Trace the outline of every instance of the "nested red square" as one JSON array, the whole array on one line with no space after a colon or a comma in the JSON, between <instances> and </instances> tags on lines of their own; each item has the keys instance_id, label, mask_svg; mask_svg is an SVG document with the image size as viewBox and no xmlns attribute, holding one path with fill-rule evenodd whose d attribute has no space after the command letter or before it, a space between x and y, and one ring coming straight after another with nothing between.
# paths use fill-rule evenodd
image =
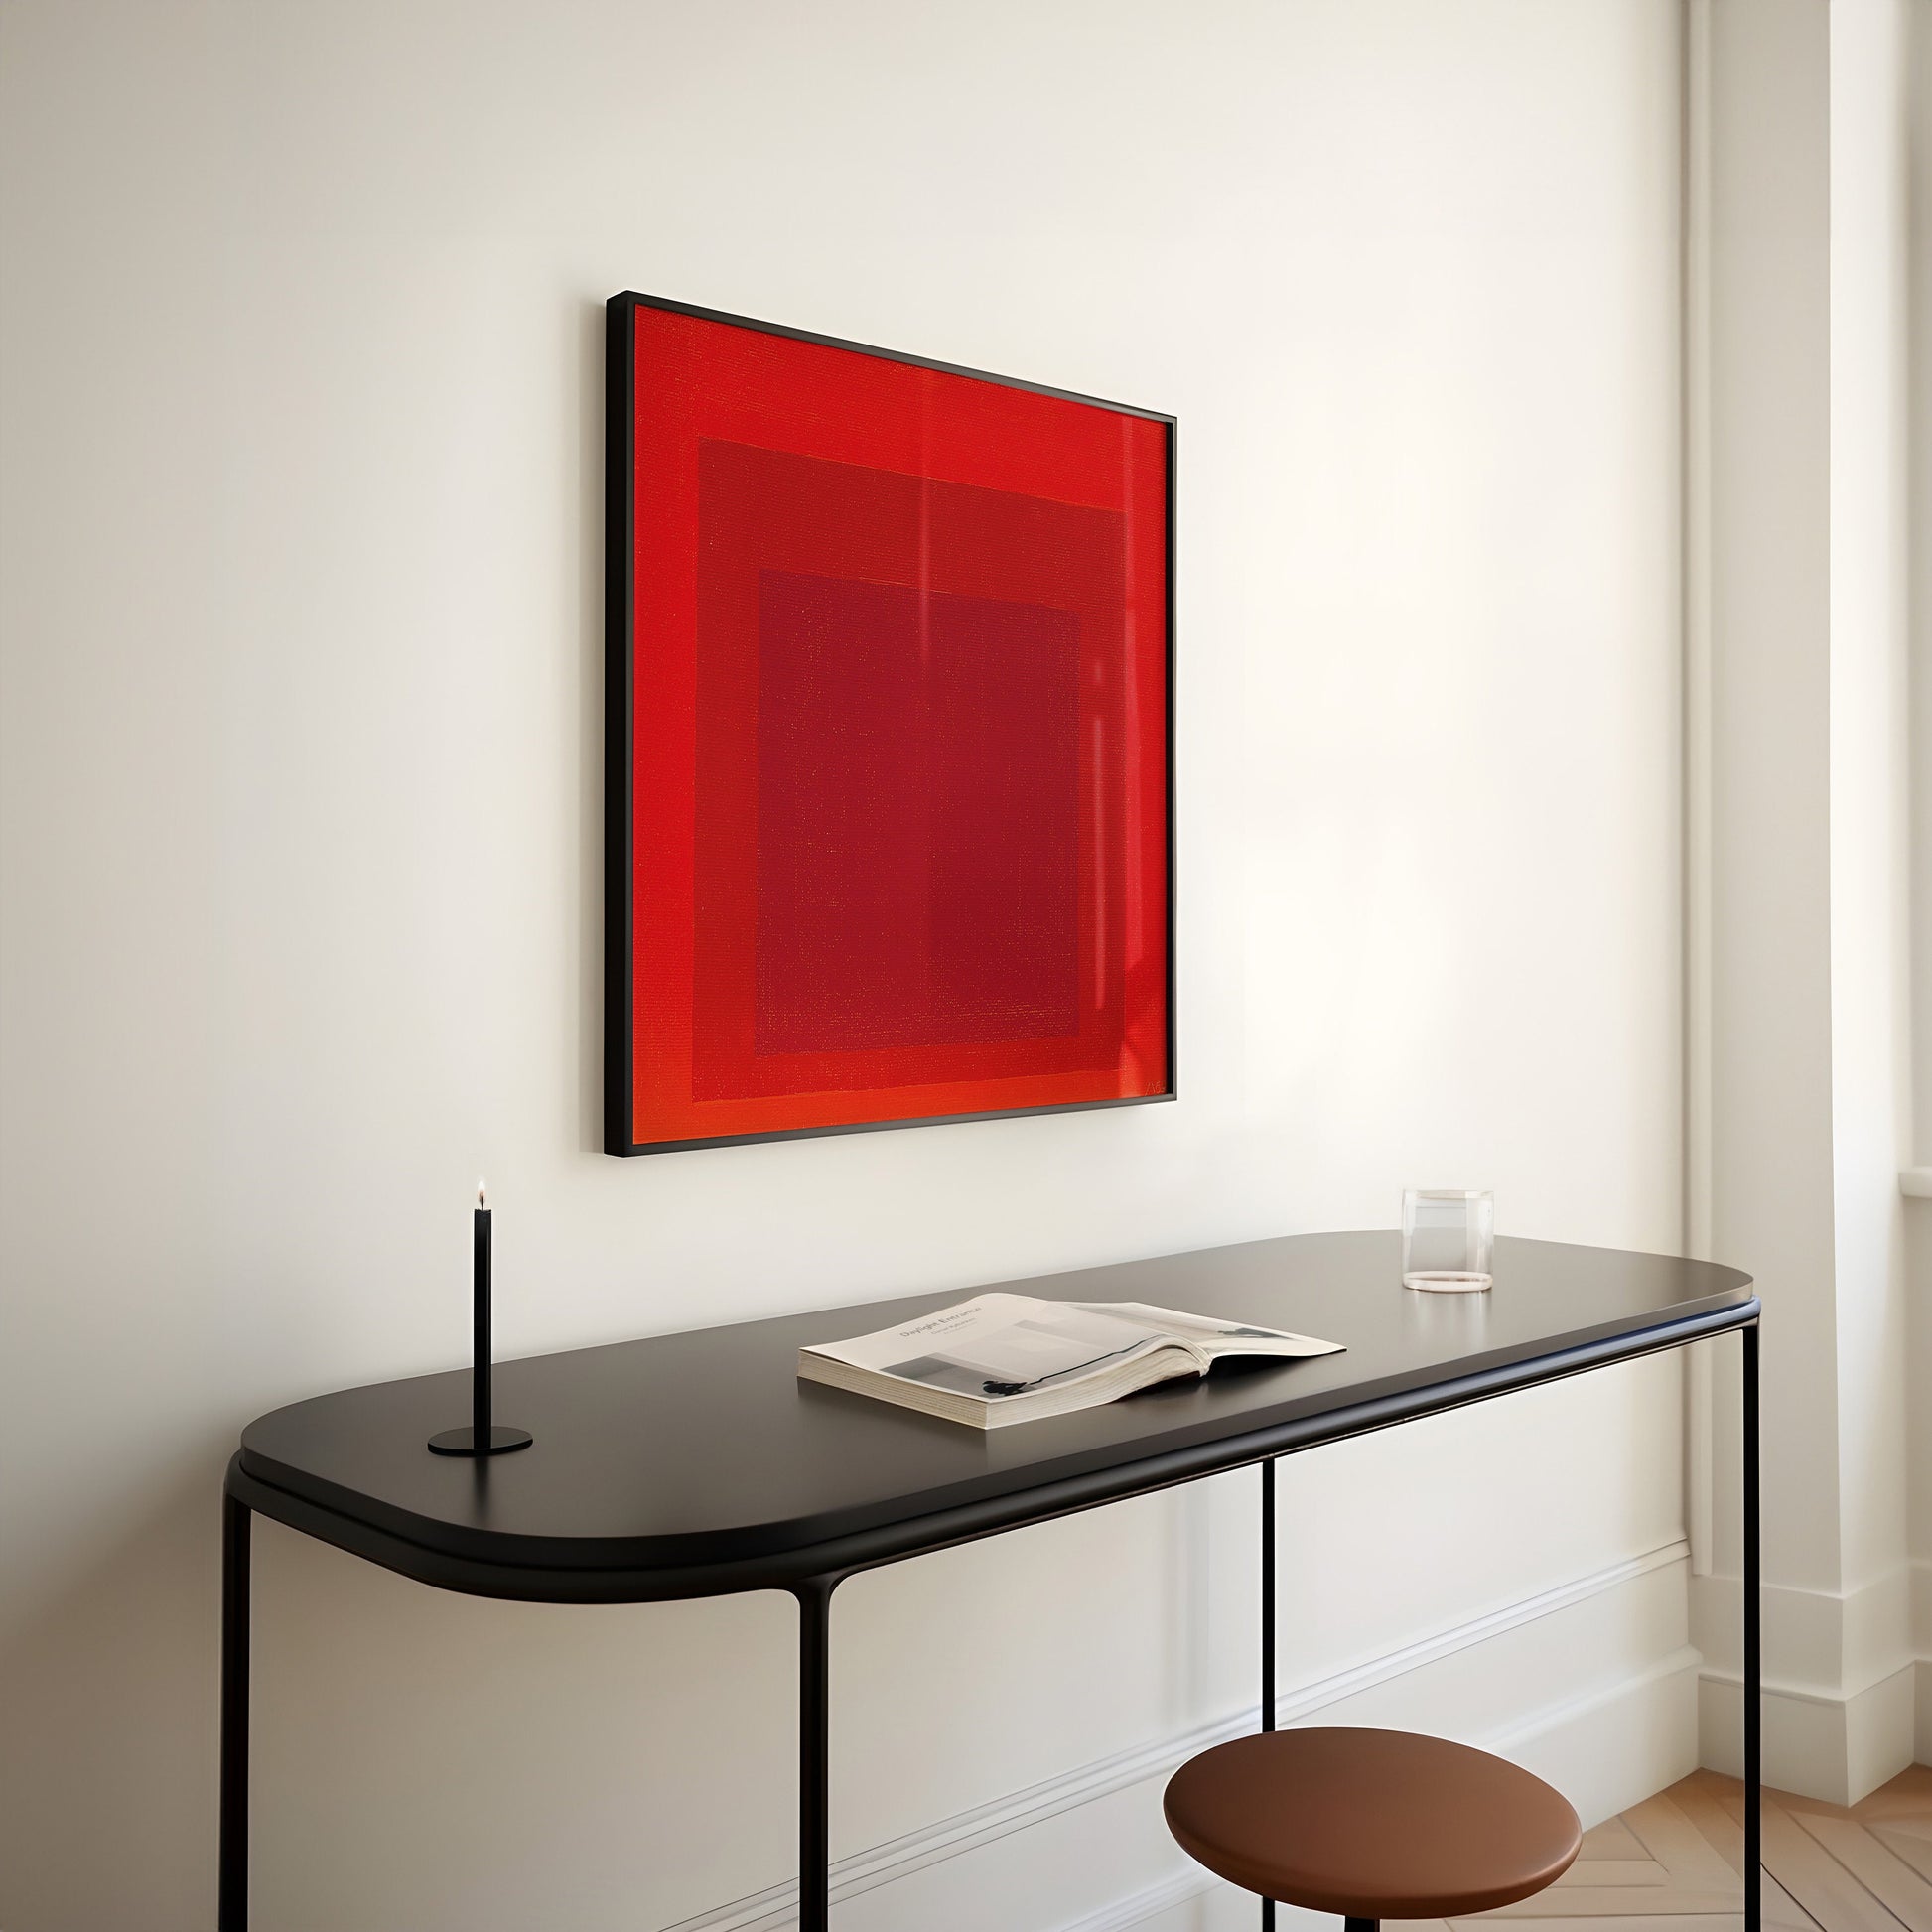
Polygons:
<instances>
[{"instance_id":1,"label":"nested red square","mask_svg":"<svg viewBox=\"0 0 1932 1932\"><path fill-rule=\"evenodd\" d=\"M612 624L619 803L610 892L614 938L609 1105L614 1151L1161 1097L1171 1091L1168 934L1170 425L1168 420L621 297L613 307L614 539L624 542Z\"/></svg>"}]
</instances>

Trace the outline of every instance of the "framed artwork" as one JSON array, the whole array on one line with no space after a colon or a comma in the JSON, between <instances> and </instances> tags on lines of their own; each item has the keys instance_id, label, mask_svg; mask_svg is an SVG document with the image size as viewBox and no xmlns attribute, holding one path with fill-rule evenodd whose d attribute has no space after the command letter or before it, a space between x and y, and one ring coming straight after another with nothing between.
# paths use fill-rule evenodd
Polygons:
<instances>
[{"instance_id":1,"label":"framed artwork","mask_svg":"<svg viewBox=\"0 0 1932 1932\"><path fill-rule=\"evenodd\" d=\"M609 302L606 1147L616 1155L1173 1099L1173 664L1174 425L1173 417L626 292Z\"/></svg>"}]
</instances>

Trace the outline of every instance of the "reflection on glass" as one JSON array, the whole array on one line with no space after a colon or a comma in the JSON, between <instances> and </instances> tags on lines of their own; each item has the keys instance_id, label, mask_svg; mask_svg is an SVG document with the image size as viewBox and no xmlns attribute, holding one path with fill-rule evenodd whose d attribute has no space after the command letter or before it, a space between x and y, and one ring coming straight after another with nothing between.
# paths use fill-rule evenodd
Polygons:
<instances>
[{"instance_id":1,"label":"reflection on glass","mask_svg":"<svg viewBox=\"0 0 1932 1932\"><path fill-rule=\"evenodd\" d=\"M1469 1292L1490 1289L1494 1214L1493 1193L1477 1190L1409 1188L1404 1191L1402 1221L1403 1246L1402 1275L1404 1287L1431 1292Z\"/></svg>"}]
</instances>

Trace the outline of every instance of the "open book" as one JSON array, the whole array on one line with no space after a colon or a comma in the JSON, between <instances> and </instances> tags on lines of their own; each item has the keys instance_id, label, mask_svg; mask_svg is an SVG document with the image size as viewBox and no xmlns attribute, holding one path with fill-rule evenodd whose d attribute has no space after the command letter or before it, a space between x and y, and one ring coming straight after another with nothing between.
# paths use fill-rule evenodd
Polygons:
<instances>
[{"instance_id":1,"label":"open book","mask_svg":"<svg viewBox=\"0 0 1932 1932\"><path fill-rule=\"evenodd\" d=\"M991 1292L899 1326L847 1341L801 1348L799 1376L985 1430L1103 1404L1164 1380L1206 1373L1217 1360L1234 1356L1310 1357L1339 1351L1341 1344L1134 1303L1064 1303Z\"/></svg>"}]
</instances>

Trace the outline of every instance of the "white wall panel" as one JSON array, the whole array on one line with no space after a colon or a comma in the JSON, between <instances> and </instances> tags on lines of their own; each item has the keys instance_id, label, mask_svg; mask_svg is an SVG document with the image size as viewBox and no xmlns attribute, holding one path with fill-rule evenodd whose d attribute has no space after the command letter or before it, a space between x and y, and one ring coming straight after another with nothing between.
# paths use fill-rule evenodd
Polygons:
<instances>
[{"instance_id":1,"label":"white wall panel","mask_svg":"<svg viewBox=\"0 0 1932 1932\"><path fill-rule=\"evenodd\" d=\"M463 1359L468 1189L483 1171L498 1205L498 1339L509 1354L1309 1228L1390 1224L1404 1182L1493 1185L1504 1231L1670 1251L1679 1244L1678 15L1662 0L1369 0L751 4L13 0L0 24L0 472L4 1021L0 1915L11 1932L188 1932L211 1917L215 1491L237 1426L297 1396ZM616 1162L598 1154L602 299L625 285L1174 411L1180 416L1180 1102L1173 1106ZM789 1607L780 1601L556 1614L434 1595L268 1531L259 1552L260 1923L276 1932L527 1928L659 1927L774 1883L789 1866ZM840 1599L837 1847L850 1851L1238 1709L1252 1697L1252 1510L1231 1482L867 1579ZM1679 1533L1677 1374L1665 1364L1307 1459L1283 1485L1289 1682L1319 1677L1652 1549ZM976 1681L993 1646L1024 1639L1018 1699ZM1064 1891L1103 1906L1120 1888L1067 1854Z\"/></svg>"}]
</instances>

